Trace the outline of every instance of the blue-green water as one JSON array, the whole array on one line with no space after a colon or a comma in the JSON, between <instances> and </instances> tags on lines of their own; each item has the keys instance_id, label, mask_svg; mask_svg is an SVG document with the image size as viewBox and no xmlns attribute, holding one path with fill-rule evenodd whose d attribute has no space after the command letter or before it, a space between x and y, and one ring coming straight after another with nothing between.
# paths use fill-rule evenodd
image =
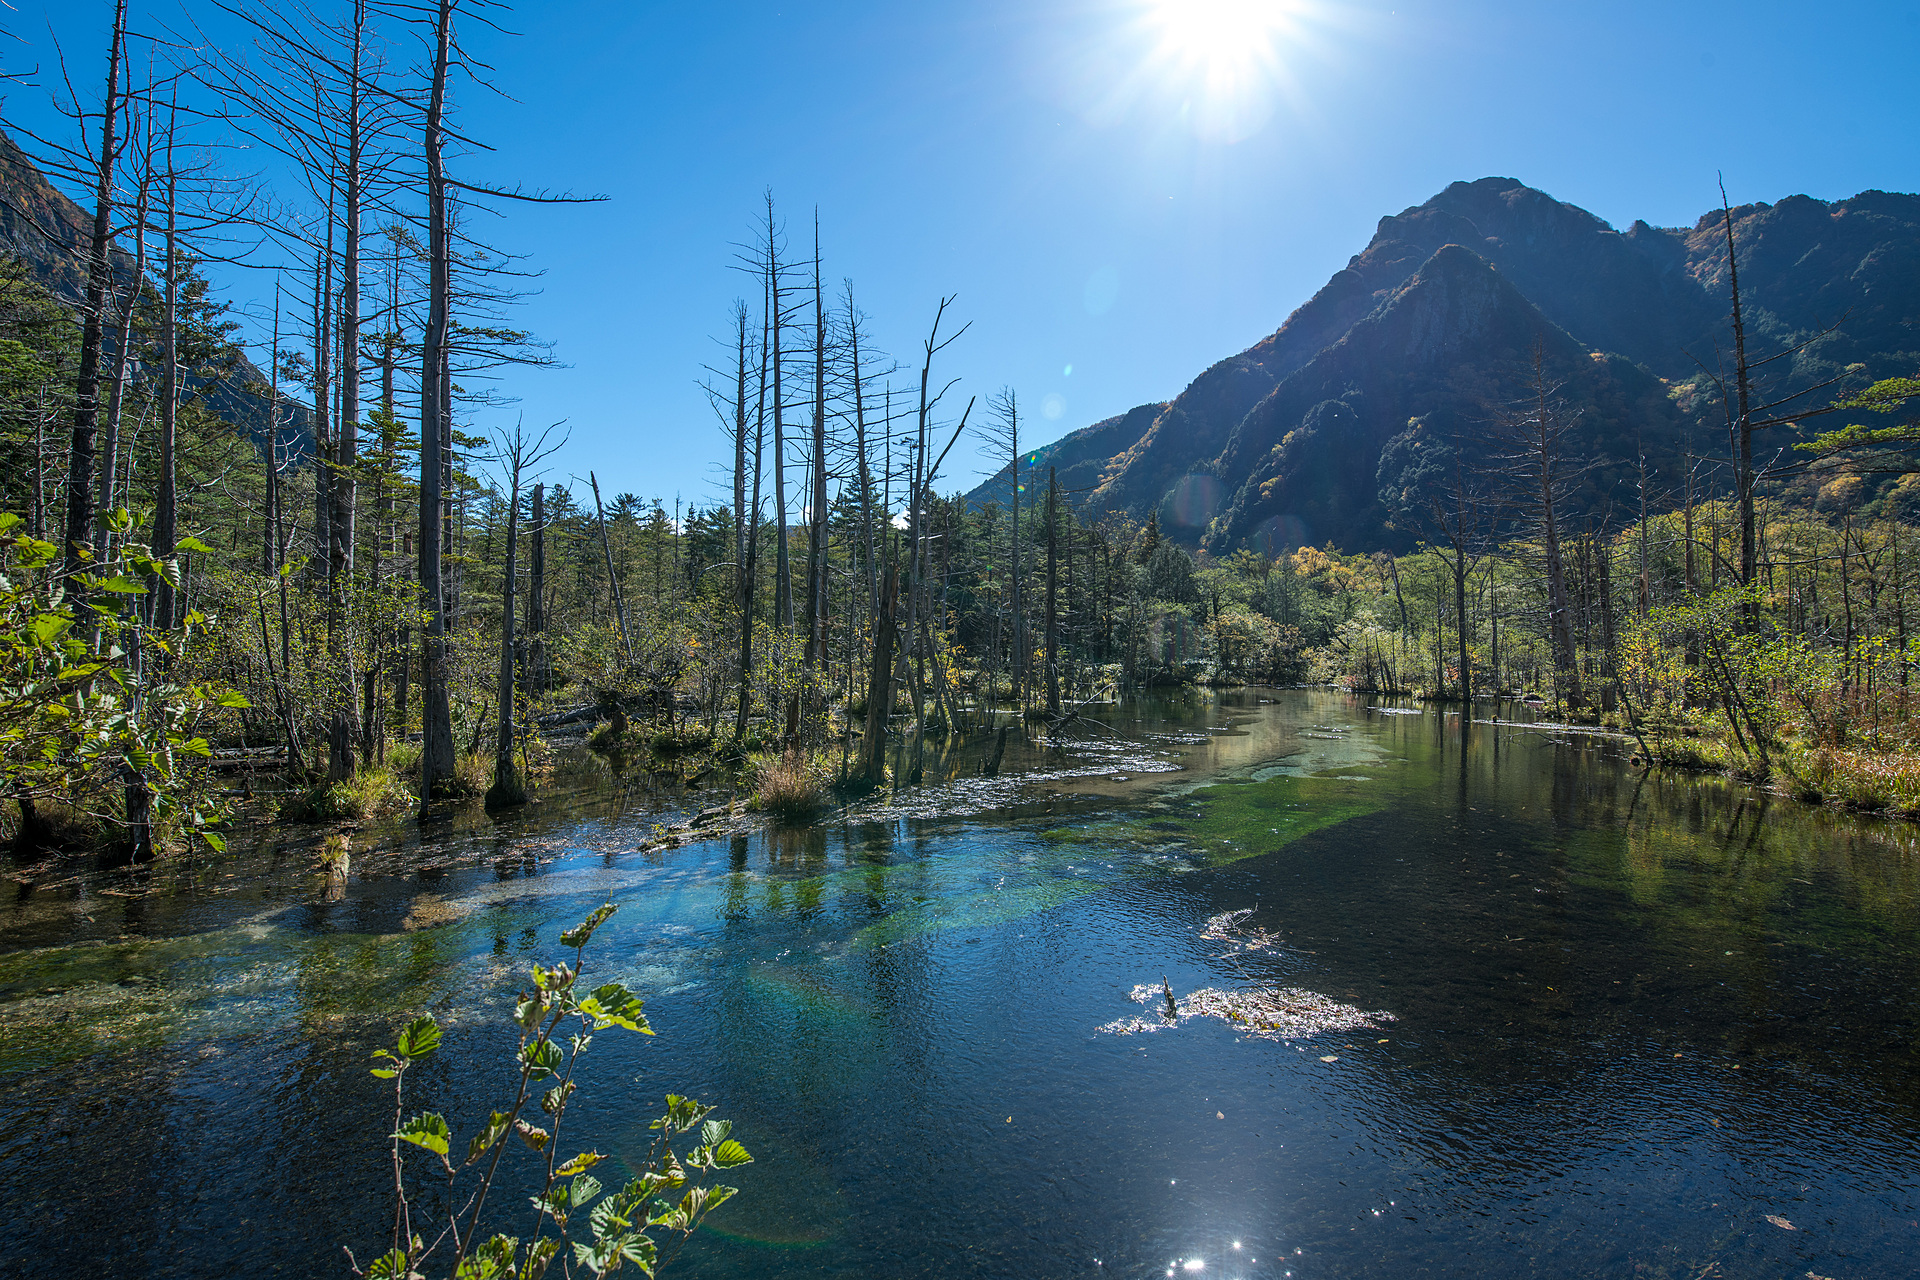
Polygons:
<instances>
[{"instance_id":1,"label":"blue-green water","mask_svg":"<svg viewBox=\"0 0 1920 1280\"><path fill-rule=\"evenodd\" d=\"M1250 692L1117 708L1066 750L1013 752L1020 778L975 780L977 739L935 763L952 780L804 831L771 831L641 855L651 825L714 798L659 790L573 759L546 806L511 819L359 833L353 882L330 895L306 844L266 842L228 861L150 873L27 873L0 917L0 1269L25 1276L76 1267L104 1276L335 1275L384 1235L387 1102L364 1068L404 1012L430 1007L448 1028L448 1048L414 1074L415 1104L447 1112L461 1138L504 1085L502 999L592 905L621 904L589 961L644 993L658 1037L600 1037L571 1124L606 1152L638 1152L664 1092L715 1101L759 1159L674 1270L689 1276L1717 1276L1907 1276L1920 1252L1920 839L1911 827L1820 812L1707 778L1641 775L1613 742L1379 710L1331 692ZM1179 996L1287 991L1309 1014L1285 1036L1206 1016L1126 1036L1102 1028L1163 1021L1132 994L1164 978Z\"/></svg>"}]
</instances>

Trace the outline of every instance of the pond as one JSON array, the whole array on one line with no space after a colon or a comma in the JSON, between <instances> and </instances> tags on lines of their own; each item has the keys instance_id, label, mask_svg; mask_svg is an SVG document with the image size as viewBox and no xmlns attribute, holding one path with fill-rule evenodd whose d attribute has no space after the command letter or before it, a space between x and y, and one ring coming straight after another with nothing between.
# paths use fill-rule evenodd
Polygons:
<instances>
[{"instance_id":1,"label":"pond","mask_svg":"<svg viewBox=\"0 0 1920 1280\"><path fill-rule=\"evenodd\" d=\"M1249 690L1137 701L1086 713L1068 742L1011 747L1003 777L978 778L982 737L932 755L927 786L840 812L823 824L638 852L653 829L717 798L569 753L542 804L498 823L478 815L362 831L343 892L316 875L312 833L274 833L228 858L138 872L21 873L0 918L0 1268L10 1274L342 1276L345 1244L367 1257L385 1235L388 1101L365 1067L408 1012L434 1010L448 1046L410 1077L416 1106L446 1111L461 1142L507 1081L504 999L592 906L621 906L589 952L590 974L635 986L659 1035L596 1040L570 1126L605 1153L637 1153L667 1091L715 1102L756 1158L672 1275L1001 1277L1854 1276L1910 1274L1920 1246L1920 840L1914 827L1812 809L1708 777L1640 772L1617 741L1314 690Z\"/></svg>"}]
</instances>

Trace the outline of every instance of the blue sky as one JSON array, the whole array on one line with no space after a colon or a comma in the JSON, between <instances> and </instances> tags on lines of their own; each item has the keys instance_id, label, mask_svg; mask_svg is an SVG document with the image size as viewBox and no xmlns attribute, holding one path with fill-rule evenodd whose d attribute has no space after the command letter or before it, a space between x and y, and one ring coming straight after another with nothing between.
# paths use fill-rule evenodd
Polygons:
<instances>
[{"instance_id":1,"label":"blue sky","mask_svg":"<svg viewBox=\"0 0 1920 1280\"><path fill-rule=\"evenodd\" d=\"M770 187L799 245L819 208L829 281L850 277L879 342L906 363L943 294L972 328L942 359L960 402L1010 383L1028 406L1035 443L1180 389L1204 367L1269 333L1370 238L1376 222L1462 178L1513 176L1615 223L1689 224L1715 202L1718 170L1736 202L1920 188L1920 111L1911 54L1920 38L1920 5L1883 3L1347 3L1336 0L1087 0L701 5L527 0L508 16L518 35L468 34L508 98L469 92L460 105L462 125L497 150L458 161L462 178L608 195L607 203L569 208L504 207L491 235L545 274L517 319L551 342L566 368L514 374L508 381L529 421L570 420L573 440L557 472L598 471L604 489L707 503L720 495L724 442L697 384L746 282L728 267ZM90 83L110 9L107 0L20 0L12 26L44 65L49 24ZM950 480L969 487L988 462L961 449ZM36 93L15 89L8 113L44 123Z\"/></svg>"}]
</instances>

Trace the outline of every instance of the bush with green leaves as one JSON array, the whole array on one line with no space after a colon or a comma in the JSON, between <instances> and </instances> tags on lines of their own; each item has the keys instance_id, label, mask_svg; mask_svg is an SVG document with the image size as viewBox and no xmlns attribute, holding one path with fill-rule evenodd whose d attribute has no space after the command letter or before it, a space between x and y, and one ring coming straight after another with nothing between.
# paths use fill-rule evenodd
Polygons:
<instances>
[{"instance_id":1,"label":"bush with green leaves","mask_svg":"<svg viewBox=\"0 0 1920 1280\"><path fill-rule=\"evenodd\" d=\"M176 627L159 627L151 621L152 590L162 579L178 589L178 567L133 540L138 521L122 508L106 517L112 554L70 573L63 571L59 547L21 532L21 517L0 512L0 799L18 803L23 825L32 827L37 803L51 801L103 827L127 824L129 792L142 797L148 826L136 837L144 842L150 830L186 830L218 849L224 845L211 828L223 815L200 782L211 751L201 726L217 709L247 707L244 696L211 683L176 677L192 668L190 653L208 631L208 619L191 610ZM187 537L177 549L205 553L207 547Z\"/></svg>"},{"instance_id":2,"label":"bush with green leaves","mask_svg":"<svg viewBox=\"0 0 1920 1280\"><path fill-rule=\"evenodd\" d=\"M714 1108L678 1095L666 1095L666 1112L650 1124L657 1135L633 1179L609 1191L591 1171L609 1157L591 1149L560 1159L562 1124L578 1093L577 1071L596 1034L613 1029L652 1035L639 998L618 982L608 982L580 995L585 949L593 934L617 909L609 902L560 937L573 962L531 967L532 988L515 999L517 1091L504 1110L492 1110L455 1158L456 1138L444 1115L426 1112L405 1118L404 1085L407 1071L441 1047L442 1031L430 1013L407 1022L392 1050L375 1050L374 1077L393 1081L394 1130L391 1137L394 1216L388 1249L363 1267L348 1250L353 1274L373 1280L409 1280L437 1273L459 1280L540 1280L557 1261L561 1275L608 1275L629 1264L649 1277L670 1260L707 1215L738 1191L707 1180L710 1175L751 1163L751 1156L731 1134L730 1122L708 1118ZM534 1219L526 1238L483 1232L489 1195L500 1178L503 1156L518 1142L540 1159L538 1190L529 1198ZM445 1218L431 1223L415 1220L406 1156L411 1148L433 1157L427 1176L445 1180ZM693 1135L692 1144L675 1146L684 1135Z\"/></svg>"}]
</instances>

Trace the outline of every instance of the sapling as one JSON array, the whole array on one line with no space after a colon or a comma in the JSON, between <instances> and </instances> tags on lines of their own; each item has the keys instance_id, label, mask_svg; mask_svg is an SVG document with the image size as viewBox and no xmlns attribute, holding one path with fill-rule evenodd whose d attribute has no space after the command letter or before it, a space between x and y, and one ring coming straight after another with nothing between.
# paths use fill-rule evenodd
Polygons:
<instances>
[{"instance_id":1,"label":"sapling","mask_svg":"<svg viewBox=\"0 0 1920 1280\"><path fill-rule=\"evenodd\" d=\"M649 1126L658 1133L633 1179L609 1192L591 1171L607 1157L590 1149L560 1160L560 1134L567 1109L577 1095L576 1070L597 1032L615 1028L651 1036L640 998L615 981L578 995L587 942L617 908L609 902L560 938L574 952L571 963L531 967L532 989L515 997L517 1089L509 1106L492 1112L468 1141L464 1159L455 1164L453 1132L442 1114L426 1112L405 1119L405 1072L440 1048L442 1030L429 1012L414 1018L403 1028L393 1049L375 1050L374 1077L392 1081L394 1113L391 1154L394 1216L388 1250L363 1267L348 1249L352 1274L372 1280L412 1280L434 1269L458 1280L539 1280L557 1259L562 1275L607 1275L630 1263L649 1277L671 1260L708 1213L736 1194L736 1188L703 1181L707 1175L749 1163L752 1157L731 1135L731 1122L709 1119L712 1107L678 1095L666 1095L667 1110ZM529 1198L536 1217L526 1240L500 1233L482 1236L484 1213L507 1149L516 1139L542 1159L540 1190ZM408 1191L406 1162L410 1145L432 1156L447 1187L445 1220L416 1222ZM676 1152L675 1139L696 1134L694 1146ZM546 1128L527 1118L536 1100Z\"/></svg>"}]
</instances>

